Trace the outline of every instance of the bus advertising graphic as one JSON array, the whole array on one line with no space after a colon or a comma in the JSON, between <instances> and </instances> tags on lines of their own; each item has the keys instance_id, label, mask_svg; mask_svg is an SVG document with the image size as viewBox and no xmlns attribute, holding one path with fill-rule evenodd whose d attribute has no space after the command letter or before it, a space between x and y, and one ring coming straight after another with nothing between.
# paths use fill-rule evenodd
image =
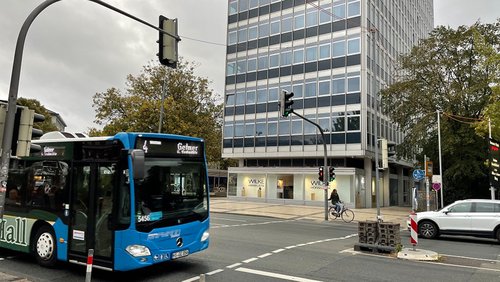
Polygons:
<instances>
[{"instance_id":1,"label":"bus advertising graphic","mask_svg":"<svg viewBox=\"0 0 500 282\"><path fill-rule=\"evenodd\" d=\"M209 242L208 178L204 140L192 137L153 133L119 133L111 137L95 137L47 139L43 137L33 142L41 146L42 150L25 157L11 160L8 181L6 185L5 216L0 223L0 247L28 253L33 252L38 263L44 266L52 266L58 261L86 265L88 250L93 249L93 266L112 271L127 271L190 255L208 248Z\"/></svg>"}]
</instances>

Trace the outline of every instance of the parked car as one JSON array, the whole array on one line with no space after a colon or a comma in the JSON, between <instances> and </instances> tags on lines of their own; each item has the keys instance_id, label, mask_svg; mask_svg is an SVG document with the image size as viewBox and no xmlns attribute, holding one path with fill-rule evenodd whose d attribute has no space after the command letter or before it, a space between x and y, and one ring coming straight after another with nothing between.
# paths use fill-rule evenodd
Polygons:
<instances>
[{"instance_id":1,"label":"parked car","mask_svg":"<svg viewBox=\"0 0 500 282\"><path fill-rule=\"evenodd\" d=\"M456 201L440 210L436 211L421 212L417 213L418 232L421 237L428 238L434 238L440 235L461 235L490 238L496 239L500 241L500 200L473 199Z\"/></svg>"}]
</instances>

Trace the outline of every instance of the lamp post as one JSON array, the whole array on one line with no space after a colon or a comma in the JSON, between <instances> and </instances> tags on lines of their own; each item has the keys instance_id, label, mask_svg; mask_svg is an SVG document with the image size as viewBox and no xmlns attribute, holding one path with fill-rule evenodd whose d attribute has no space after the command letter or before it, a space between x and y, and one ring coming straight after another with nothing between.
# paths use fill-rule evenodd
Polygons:
<instances>
[{"instance_id":1,"label":"lamp post","mask_svg":"<svg viewBox=\"0 0 500 282\"><path fill-rule=\"evenodd\" d=\"M441 111L437 110L437 114L438 134L438 140L439 160L439 168L441 180L440 193L440 198L441 208L445 207L444 206L443 189L443 179L444 179L442 171L442 160L441 143L440 124L440 112Z\"/></svg>"}]
</instances>

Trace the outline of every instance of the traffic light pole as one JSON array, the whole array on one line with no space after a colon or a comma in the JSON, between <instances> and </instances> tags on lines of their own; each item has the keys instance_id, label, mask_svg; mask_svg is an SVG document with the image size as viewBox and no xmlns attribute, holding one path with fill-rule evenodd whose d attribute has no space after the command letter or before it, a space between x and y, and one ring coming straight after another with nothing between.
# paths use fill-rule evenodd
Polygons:
<instances>
[{"instance_id":1,"label":"traffic light pole","mask_svg":"<svg viewBox=\"0 0 500 282\"><path fill-rule=\"evenodd\" d=\"M327 155L327 151L326 140L325 138L323 129L316 123L312 121L297 113L292 109L291 112L304 120L312 124L317 127L321 134L323 142L324 152L324 180L323 178L324 184L324 205L325 213L324 211L325 221L328 221L328 194L329 178L328 174Z\"/></svg>"},{"instance_id":2,"label":"traffic light pole","mask_svg":"<svg viewBox=\"0 0 500 282\"><path fill-rule=\"evenodd\" d=\"M28 30L35 18L47 7L62 0L46 0L34 9L26 19L21 28L18 37L15 50L11 79L9 92L7 113L5 122L2 147L0 151L1 156L0 165L0 223L3 219L4 209L9 167L15 118L19 84L20 74L24 44ZM115 7L99 0L88 0L126 16L159 31L180 40L180 38L142 20Z\"/></svg>"}]
</instances>

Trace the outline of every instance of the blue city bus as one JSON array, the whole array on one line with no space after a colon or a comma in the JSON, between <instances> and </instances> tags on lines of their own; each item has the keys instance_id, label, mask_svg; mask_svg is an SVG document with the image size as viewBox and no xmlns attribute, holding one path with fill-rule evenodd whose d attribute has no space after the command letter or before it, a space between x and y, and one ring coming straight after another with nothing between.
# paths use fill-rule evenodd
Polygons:
<instances>
[{"instance_id":1,"label":"blue city bus","mask_svg":"<svg viewBox=\"0 0 500 282\"><path fill-rule=\"evenodd\" d=\"M93 267L112 271L128 271L183 257L206 249L209 244L209 198L204 139L167 134L145 133L119 133L111 137L94 137L49 139L43 138L32 142L41 146L41 150L22 158L12 158L8 178L4 216L0 226L0 247L33 254L40 265L53 266L59 261L86 265L89 250L93 248Z\"/></svg>"}]
</instances>

